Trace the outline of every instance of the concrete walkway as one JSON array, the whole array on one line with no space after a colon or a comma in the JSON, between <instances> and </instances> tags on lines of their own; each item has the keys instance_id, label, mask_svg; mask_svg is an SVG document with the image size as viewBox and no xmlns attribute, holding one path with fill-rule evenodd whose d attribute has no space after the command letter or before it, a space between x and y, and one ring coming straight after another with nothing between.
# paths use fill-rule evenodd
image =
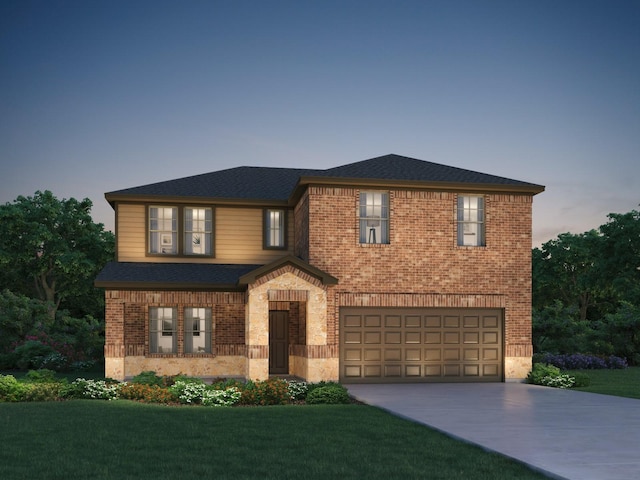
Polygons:
<instances>
[{"instance_id":1,"label":"concrete walkway","mask_svg":"<svg viewBox=\"0 0 640 480\"><path fill-rule=\"evenodd\" d=\"M493 383L489 384L442 384L346 385L351 395L367 404L379 407L399 416L427 425L450 435L518 460L554 478L577 480L595 480L640 479L640 400L514 383Z\"/></svg>"}]
</instances>

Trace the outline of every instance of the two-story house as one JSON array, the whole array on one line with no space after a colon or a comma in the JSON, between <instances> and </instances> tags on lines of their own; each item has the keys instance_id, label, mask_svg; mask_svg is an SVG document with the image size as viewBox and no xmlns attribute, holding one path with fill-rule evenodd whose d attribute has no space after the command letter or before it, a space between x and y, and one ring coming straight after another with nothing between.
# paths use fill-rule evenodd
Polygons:
<instances>
[{"instance_id":1,"label":"two-story house","mask_svg":"<svg viewBox=\"0 0 640 480\"><path fill-rule=\"evenodd\" d=\"M428 382L501 381L525 377L531 366L531 255L532 199L544 186L395 155L388 155L328 169L240 167L106 193L116 215L117 258L98 275L95 285L105 289L106 309L105 375L121 380L150 369L165 375L182 373L195 376L264 379L272 375L292 375L309 381L332 380L344 382Z\"/></svg>"}]
</instances>

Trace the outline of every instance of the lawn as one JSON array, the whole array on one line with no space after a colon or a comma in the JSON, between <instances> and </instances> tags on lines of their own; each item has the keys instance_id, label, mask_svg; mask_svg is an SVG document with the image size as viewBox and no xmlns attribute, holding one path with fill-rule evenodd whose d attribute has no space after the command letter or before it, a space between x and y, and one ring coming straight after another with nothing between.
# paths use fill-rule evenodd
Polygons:
<instances>
[{"instance_id":1,"label":"lawn","mask_svg":"<svg viewBox=\"0 0 640 480\"><path fill-rule=\"evenodd\" d=\"M298 479L425 479L541 479L546 477L504 457L455 440L428 428L393 416L373 407L361 405L242 407L231 408L173 407L121 401L76 400L64 402L34 403L0 403L0 479L137 479Z\"/></svg>"},{"instance_id":2,"label":"lawn","mask_svg":"<svg viewBox=\"0 0 640 480\"><path fill-rule=\"evenodd\" d=\"M630 367L625 369L607 370L609 369L597 370L578 370L563 372L566 373L580 372L588 375L591 381L589 387L575 388L574 390L640 399L640 367Z\"/></svg>"},{"instance_id":3,"label":"lawn","mask_svg":"<svg viewBox=\"0 0 640 480\"><path fill-rule=\"evenodd\" d=\"M514 461L453 439L431 429L388 414L378 409L364 405L248 407L222 408L186 407L153 405L124 401L74 400L63 402L33 403L0 403L0 478L10 480L38 478L68 480L79 478L104 479L272 479L315 478L368 479L541 479L546 477ZM640 398L640 366L621 370L581 370L591 378L591 386L577 389L588 392ZM69 374L69 381L78 376L100 379L100 371L83 375Z\"/></svg>"}]
</instances>

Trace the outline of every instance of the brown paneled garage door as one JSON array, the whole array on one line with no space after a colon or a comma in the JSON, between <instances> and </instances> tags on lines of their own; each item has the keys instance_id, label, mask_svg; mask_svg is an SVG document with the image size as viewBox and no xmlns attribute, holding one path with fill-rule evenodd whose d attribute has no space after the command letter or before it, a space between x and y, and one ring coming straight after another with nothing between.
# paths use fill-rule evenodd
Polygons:
<instances>
[{"instance_id":1,"label":"brown paneled garage door","mask_svg":"<svg viewBox=\"0 0 640 480\"><path fill-rule=\"evenodd\" d=\"M368 308L342 307L340 311L340 381L346 383L442 382L503 382L503 315L501 310L491 309L464 309Z\"/></svg>"}]
</instances>

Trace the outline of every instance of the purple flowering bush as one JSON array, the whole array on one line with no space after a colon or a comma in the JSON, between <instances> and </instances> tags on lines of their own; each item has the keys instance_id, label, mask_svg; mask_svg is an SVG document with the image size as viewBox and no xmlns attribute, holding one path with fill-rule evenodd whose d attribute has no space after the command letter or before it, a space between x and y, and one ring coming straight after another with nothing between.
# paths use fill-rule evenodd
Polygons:
<instances>
[{"instance_id":1,"label":"purple flowering bush","mask_svg":"<svg viewBox=\"0 0 640 480\"><path fill-rule=\"evenodd\" d=\"M608 356L600 356L585 354L562 354L542 353L534 355L534 363L541 363L553 365L563 370L600 369L623 369L629 367L626 359L612 355Z\"/></svg>"}]
</instances>

